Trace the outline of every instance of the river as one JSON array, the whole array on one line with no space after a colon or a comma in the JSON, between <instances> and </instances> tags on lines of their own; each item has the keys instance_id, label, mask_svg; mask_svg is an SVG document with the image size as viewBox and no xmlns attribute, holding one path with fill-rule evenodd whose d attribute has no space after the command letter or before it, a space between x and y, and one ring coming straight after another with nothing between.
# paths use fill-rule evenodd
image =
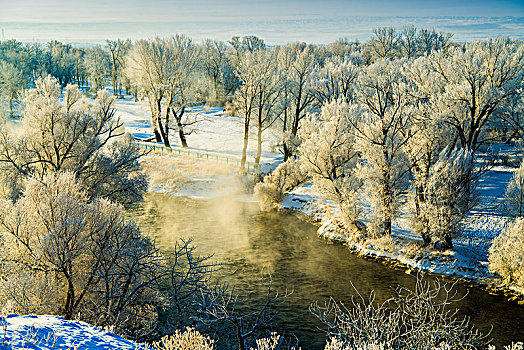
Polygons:
<instances>
[{"instance_id":1,"label":"river","mask_svg":"<svg viewBox=\"0 0 524 350\"><path fill-rule=\"evenodd\" d=\"M264 291L258 283L263 266L271 271L275 287L282 291L286 288L293 291L284 304L277 307L280 311L275 321L275 330L294 333L300 339L303 350L323 349L326 337L318 328L323 325L309 311L309 305L316 301L323 303L331 296L336 300L348 302L355 293L351 282L364 296L374 289L378 301L382 301L393 295L391 287L399 284L410 288L414 286L414 278L403 271L389 268L378 262L367 260L352 254L343 246L320 239L316 236L316 227L300 220L293 215L281 213L261 213L256 203L239 201L234 198L225 198L210 200L201 200L149 193L141 204L130 213L144 233L154 238L162 251L169 252L178 238L192 238L201 255L214 254L213 260L224 264L217 277L235 287L235 292L246 296L253 305L262 300ZM524 340L524 307L506 302L504 296L492 295L478 288L459 285L458 290L461 294L469 292L468 296L457 305L484 334L493 327L490 336L499 348L514 341Z\"/></svg>"}]
</instances>

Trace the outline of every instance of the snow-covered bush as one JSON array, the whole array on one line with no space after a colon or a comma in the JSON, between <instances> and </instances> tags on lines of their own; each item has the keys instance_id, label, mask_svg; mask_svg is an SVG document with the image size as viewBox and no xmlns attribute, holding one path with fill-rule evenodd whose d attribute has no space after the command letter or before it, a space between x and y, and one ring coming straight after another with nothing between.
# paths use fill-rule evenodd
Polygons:
<instances>
[{"instance_id":1,"label":"snow-covered bush","mask_svg":"<svg viewBox=\"0 0 524 350\"><path fill-rule=\"evenodd\" d=\"M508 225L503 233L494 239L493 243L489 250L489 265L490 269L506 279L511 283L515 283L524 288L524 218L516 218L513 222Z\"/></svg>"},{"instance_id":2,"label":"snow-covered bush","mask_svg":"<svg viewBox=\"0 0 524 350\"><path fill-rule=\"evenodd\" d=\"M450 151L447 147L441 153L436 163L431 167L427 182L423 191L423 200L419 200L419 212L415 219L415 230L419 232L425 230L435 243L439 241L443 249L452 249L452 238L460 234L462 227L462 222L474 202L472 195L476 184L472 179L473 163L471 153L463 149Z\"/></svg>"},{"instance_id":3,"label":"snow-covered bush","mask_svg":"<svg viewBox=\"0 0 524 350\"><path fill-rule=\"evenodd\" d=\"M256 349L252 348L249 349L252 350L273 350L277 349L281 337L276 332L272 332L271 337L265 338L261 338L256 340Z\"/></svg>"},{"instance_id":4,"label":"snow-covered bush","mask_svg":"<svg viewBox=\"0 0 524 350\"><path fill-rule=\"evenodd\" d=\"M152 344L152 348L158 350L213 350L213 343L215 342L208 337L200 333L196 330L192 328L188 328L182 333L179 329L172 335L167 335L162 338L158 341Z\"/></svg>"},{"instance_id":5,"label":"snow-covered bush","mask_svg":"<svg viewBox=\"0 0 524 350\"><path fill-rule=\"evenodd\" d=\"M524 217L524 161L514 174L509 183L505 193L504 204L504 208L507 214L513 217Z\"/></svg>"},{"instance_id":6,"label":"snow-covered bush","mask_svg":"<svg viewBox=\"0 0 524 350\"><path fill-rule=\"evenodd\" d=\"M254 197L257 199L262 210L270 210L277 209L284 198L286 192L297 186L305 180L305 175L301 170L297 161L293 159L288 159L287 161L281 164L270 174L265 177L263 181L256 184L254 188Z\"/></svg>"},{"instance_id":7,"label":"snow-covered bush","mask_svg":"<svg viewBox=\"0 0 524 350\"><path fill-rule=\"evenodd\" d=\"M504 346L503 350L524 350L524 343L522 342L516 342L518 343L513 343L510 345ZM496 346L492 345L491 344L488 348L488 350L495 350L497 349Z\"/></svg>"},{"instance_id":8,"label":"snow-covered bush","mask_svg":"<svg viewBox=\"0 0 524 350\"><path fill-rule=\"evenodd\" d=\"M333 201L339 205L342 212L344 221L349 224L353 224L358 220L359 212L357 208L357 202L360 188L362 183L360 178L356 174L358 160L352 129L352 125L349 119L349 107L347 103L342 101L333 101L323 106L319 118L311 117L303 122L301 130L301 137L303 141L299 148L300 163L304 172L312 177L314 183L328 199Z\"/></svg>"},{"instance_id":9,"label":"snow-covered bush","mask_svg":"<svg viewBox=\"0 0 524 350\"><path fill-rule=\"evenodd\" d=\"M352 347L346 344L342 341L340 339L334 338L330 338L326 344L324 350L389 350L392 348L388 347L387 347L382 344L367 344L365 343L356 347Z\"/></svg>"}]
</instances>

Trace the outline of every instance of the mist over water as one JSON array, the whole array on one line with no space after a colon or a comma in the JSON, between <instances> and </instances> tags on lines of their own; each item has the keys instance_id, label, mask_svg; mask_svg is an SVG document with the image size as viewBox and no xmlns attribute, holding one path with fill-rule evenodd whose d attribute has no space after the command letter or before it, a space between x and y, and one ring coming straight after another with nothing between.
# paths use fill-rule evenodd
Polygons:
<instances>
[{"instance_id":1,"label":"mist over water","mask_svg":"<svg viewBox=\"0 0 524 350\"><path fill-rule=\"evenodd\" d=\"M220 40L229 40L232 36L257 35L270 44L280 44L296 41L303 41L319 44L326 44L344 36L350 39L366 40L371 37L373 28L384 26L391 26L401 29L405 25L414 25L419 28L425 28L454 33L453 40L460 42L497 37L511 37L517 39L524 39L524 17L416 17L384 16L380 17L362 16L339 16L312 15L293 18L278 18L266 16L260 18L206 17L202 18L194 17L186 19L182 18L175 21L150 21L130 22L104 21L48 23L25 21L27 22L0 22L0 27L4 32L4 39L15 39L26 42L45 42L56 40L72 43L77 46L88 46L94 44L105 44L105 39L128 38L134 39L173 35L177 33L183 33L198 41L208 38Z\"/></svg>"},{"instance_id":2,"label":"mist over water","mask_svg":"<svg viewBox=\"0 0 524 350\"><path fill-rule=\"evenodd\" d=\"M392 287L398 284L413 288L414 278L401 271L388 268L380 263L363 259L350 253L345 247L319 239L316 235L316 227L300 220L292 215L277 212L267 213L260 212L256 203L238 201L235 196L217 198L210 200L196 200L185 197L175 197L162 194L147 194L145 201L129 213L139 224L143 232L154 238L162 251L169 253L178 238L192 238L200 254L214 254L213 260L225 264L215 277L234 286L237 293L247 298L247 306L253 308L263 302L264 290L259 283L262 268L269 268L274 280L274 286L281 291L293 289L293 294L278 308L280 312L275 322L275 329L280 332L293 333L299 337L303 349L323 349L326 335L318 329L321 325L308 309L309 305L315 301L324 302L331 296L338 300L347 302L356 295L351 283L364 295L375 289L378 303L392 296ZM524 308L506 302L503 296L494 296L475 288L469 288L469 296L457 305L481 331L488 333L493 325L491 336L498 347L524 338ZM459 294L467 293L467 288L459 284Z\"/></svg>"}]
</instances>

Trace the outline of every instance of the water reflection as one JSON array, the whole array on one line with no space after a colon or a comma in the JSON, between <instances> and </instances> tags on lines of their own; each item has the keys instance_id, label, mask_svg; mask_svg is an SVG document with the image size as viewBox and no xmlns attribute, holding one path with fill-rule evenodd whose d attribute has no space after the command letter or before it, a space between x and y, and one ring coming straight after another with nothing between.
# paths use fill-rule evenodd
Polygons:
<instances>
[{"instance_id":1,"label":"water reflection","mask_svg":"<svg viewBox=\"0 0 524 350\"><path fill-rule=\"evenodd\" d=\"M336 300L347 301L355 294L351 281L363 295L375 290L379 303L392 295L391 287L399 284L413 288L414 278L401 271L390 269L377 262L369 261L350 254L345 247L316 238L316 228L290 215L278 213L261 213L255 203L240 202L231 197L206 201L155 194L148 194L140 207L133 210L131 214L145 233L150 234L164 251L169 251L177 239L192 237L201 255L215 253L214 259L225 264L217 276L235 286L237 292L249 296L249 300L255 304L263 299L262 290L257 283L260 277L262 267L269 267L273 276L275 287L294 291L282 307L275 326L280 331L293 332L302 340L302 349L322 349L325 342L325 335L317 329L322 325L308 311L309 305L316 300L325 301L332 295ZM471 322L484 332L488 332L493 324L492 336L498 346L524 339L524 308L506 303L503 297L490 295L478 289L470 289L468 297L458 305L471 318ZM465 287L459 286L460 294L468 291Z\"/></svg>"}]
</instances>

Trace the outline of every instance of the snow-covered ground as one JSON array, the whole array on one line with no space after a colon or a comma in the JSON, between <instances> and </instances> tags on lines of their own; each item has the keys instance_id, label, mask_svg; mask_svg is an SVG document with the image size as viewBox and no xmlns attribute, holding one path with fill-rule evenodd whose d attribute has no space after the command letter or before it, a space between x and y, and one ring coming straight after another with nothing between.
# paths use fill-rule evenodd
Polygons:
<instances>
[{"instance_id":1,"label":"snow-covered ground","mask_svg":"<svg viewBox=\"0 0 524 350\"><path fill-rule=\"evenodd\" d=\"M220 107L197 106L187 109L185 113L196 117L200 121L193 127L195 131L187 135L187 142L190 149L208 152L240 157L243 145L243 118L237 117L231 117L224 113L224 109ZM124 125L127 132L131 133L136 139L147 139L153 136L149 107L143 102L134 102L134 98L126 95L125 99L116 99L116 116L120 118ZM278 138L267 129L263 135L261 164L273 164L282 160L282 155L277 152L273 152ZM247 153L249 161L254 161L257 145L254 133L250 138ZM180 147L180 141L177 133L172 132L170 138L173 147Z\"/></svg>"},{"instance_id":2,"label":"snow-covered ground","mask_svg":"<svg viewBox=\"0 0 524 350\"><path fill-rule=\"evenodd\" d=\"M237 174L238 168L233 164L218 160L197 160L182 156L165 156L153 154L142 159L145 171L151 178L150 191L160 192L175 196L185 196L197 199L208 199L226 194L236 193L240 200L248 201L253 200L251 196L244 195L240 190L249 184ZM240 159L243 145L243 119L239 117L231 117L224 113L224 109L219 107L196 106L185 110L187 114L200 120L194 127L194 131L187 135L188 150L210 154L215 154ZM115 104L116 110L115 114L122 121L126 131L130 133L137 139L146 140L152 138L153 132L149 107L143 102L135 102L133 97L127 96L123 99L117 99ZM261 171L267 173L281 162L283 158L281 154L273 151L278 138L268 129L263 136L261 163ZM253 133L250 137L247 153L247 161L253 163L257 148L256 137ZM180 148L180 141L177 133L171 133L170 139L173 149Z\"/></svg>"},{"instance_id":3,"label":"snow-covered ground","mask_svg":"<svg viewBox=\"0 0 524 350\"><path fill-rule=\"evenodd\" d=\"M116 349L127 350L141 349L148 350L146 346L140 345L116 335L80 321L68 321L61 317L43 315L35 316L31 315L27 316L9 315L0 318L0 350L17 349L72 349L96 350L103 349Z\"/></svg>"}]
</instances>

